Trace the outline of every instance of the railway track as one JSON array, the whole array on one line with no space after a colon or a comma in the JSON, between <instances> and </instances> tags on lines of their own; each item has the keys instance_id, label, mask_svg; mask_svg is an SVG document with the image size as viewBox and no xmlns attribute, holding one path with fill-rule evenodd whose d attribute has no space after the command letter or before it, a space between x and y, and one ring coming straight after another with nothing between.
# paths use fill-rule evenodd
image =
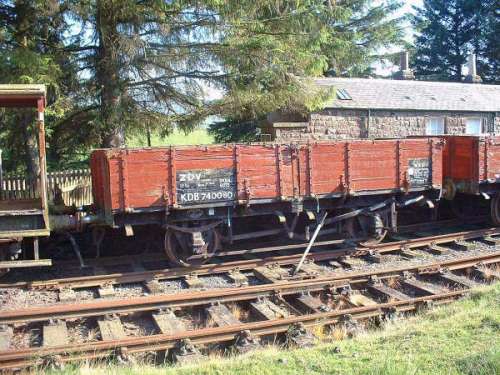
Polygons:
<instances>
[{"instance_id":1,"label":"railway track","mask_svg":"<svg viewBox=\"0 0 500 375\"><path fill-rule=\"evenodd\" d=\"M354 273L350 275L319 275L313 279L299 280L293 280L285 278L281 280L270 279L268 284L248 286L237 288L220 288L207 291L195 291L170 295L147 296L130 299L107 300L103 299L95 302L82 304L65 304L46 307L0 312L0 324L12 324L27 323L59 319L72 319L110 314L142 312L165 308L191 307L201 305L224 302L231 302L271 297L276 293L283 295L316 291L332 286L337 287L346 287L361 283L365 283L374 277L381 279L394 277L405 272L412 272L420 275L438 273L444 268L450 271L482 265L496 264L500 262L500 251L481 256L466 257L458 260L425 263L420 265L384 269L367 272Z\"/></svg>"},{"instance_id":2,"label":"railway track","mask_svg":"<svg viewBox=\"0 0 500 375\"><path fill-rule=\"evenodd\" d=\"M379 263L373 270L349 271L349 259L335 258L340 267L332 271L319 268L318 262L332 260L322 253L318 253L323 260L313 260L300 276L292 276L289 271L292 259L253 269L252 273L260 274L260 283L253 285L243 282L248 276L239 271L242 276L237 287L225 287L206 290L197 288L184 290L174 294L151 294L133 298L113 299L102 298L90 302L66 303L0 312L0 368L13 369L54 363L61 364L69 361L117 356L124 360L130 359L132 353L159 353L180 361L191 361L198 358L214 344L232 346L241 352L256 347L270 336L298 345L309 345L315 340L307 329L315 325L342 327L347 330L353 329L363 321L414 310L426 305L449 302L469 292L471 288L500 277L497 267L500 262L500 242L498 229L485 229L478 231L471 231L378 245L378 253L357 249L376 262L384 252L407 252L410 257L414 251L428 251L437 254L435 259L398 265ZM490 252L473 252L473 246L478 245L473 240L490 247ZM448 247L463 254L459 257L442 257ZM23 337L31 344L25 346L18 344ZM167 277L180 277L165 270ZM78 286L78 281L72 280L68 285ZM198 272L214 272L213 268ZM75 334L87 331L87 335Z\"/></svg>"},{"instance_id":3,"label":"railway track","mask_svg":"<svg viewBox=\"0 0 500 375\"><path fill-rule=\"evenodd\" d=\"M111 268L120 268L122 272L142 272L148 270L156 270L170 268L169 262L162 250L158 248L156 252L150 250L143 253L133 253L117 256L104 256L97 258L89 257L84 259L86 276L100 275L114 273L107 271ZM398 236L411 237L420 234L435 235L452 231L465 231L485 227L488 221L486 216L467 217L467 220L459 219L448 219L423 223L398 226ZM287 246L282 241L278 244L272 243L263 246L262 242L249 245L244 250L240 247L232 248L226 251L218 253L211 259L210 263L215 264L240 260L242 255L247 258L273 256L272 251L277 248L282 251L299 252L304 245L287 250ZM83 274L79 260L75 259L53 259L53 269L64 269L67 274ZM345 247L346 240L333 240L328 242L331 247ZM0 283L5 284L0 276Z\"/></svg>"},{"instance_id":4,"label":"railway track","mask_svg":"<svg viewBox=\"0 0 500 375\"><path fill-rule=\"evenodd\" d=\"M36 290L51 290L60 291L67 295L63 299L71 295L71 289L96 287L106 289L108 294L112 293L111 287L122 284L143 283L146 290L151 293L158 293L157 282L167 280L182 279L190 286L202 286L197 277L207 275L226 275L233 281L244 280L240 273L273 264L283 266L293 265L298 262L307 243L300 243L291 245L275 246L260 248L261 252L280 252L296 250L296 253L289 255L276 255L263 258L251 259L228 262L221 264L207 264L192 268L185 267L162 270L156 270L120 273L109 273L36 281L25 281L9 283L0 283L0 289L13 288L20 288ZM324 241L318 241L308 258L312 262L326 262L341 259L343 264L349 266L350 261L349 257L365 257L369 262L376 263L383 262L383 254L396 252L407 258L412 258L416 256L412 249L424 248L430 253L445 254L447 249L439 249L440 244L450 244L465 248L469 245L459 242L484 238L495 244L494 236L500 235L500 228L487 228L485 229L471 230L402 240L379 244L370 247L356 246L345 246L341 248L332 249L331 245L338 245L338 240ZM240 250L240 255L244 255L246 250ZM311 267L306 267L306 273Z\"/></svg>"}]
</instances>

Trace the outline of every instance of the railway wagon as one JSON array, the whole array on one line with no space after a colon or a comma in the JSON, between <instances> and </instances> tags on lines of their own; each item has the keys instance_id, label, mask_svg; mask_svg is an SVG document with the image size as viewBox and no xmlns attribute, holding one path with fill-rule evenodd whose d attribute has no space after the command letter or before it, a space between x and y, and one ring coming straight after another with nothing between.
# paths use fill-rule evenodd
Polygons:
<instances>
[{"instance_id":1,"label":"railway wagon","mask_svg":"<svg viewBox=\"0 0 500 375\"><path fill-rule=\"evenodd\" d=\"M155 225L165 231L165 252L170 259L178 264L189 265L204 262L224 245L241 240L280 235L290 238L309 238L310 228L316 226L322 213L329 212L322 234L347 232L350 236L380 241L389 227L395 229L398 208L420 201L429 202L439 199L443 175L443 141L434 137L396 140L362 140L297 144L252 144L173 147L133 149L96 149L91 156L91 165L95 208L107 225L124 228L129 235L133 234L133 227L139 225Z\"/></svg>"},{"instance_id":2,"label":"railway wagon","mask_svg":"<svg viewBox=\"0 0 500 375\"><path fill-rule=\"evenodd\" d=\"M490 206L491 210L491 219L495 225L500 225L500 195L498 194L500 187L500 137L488 136L490 137L472 136L449 136L444 138L445 144L443 152L444 161L443 168L443 176L447 199L456 199L456 194L463 195L471 206L472 200L471 194L481 199L491 200Z\"/></svg>"}]
</instances>

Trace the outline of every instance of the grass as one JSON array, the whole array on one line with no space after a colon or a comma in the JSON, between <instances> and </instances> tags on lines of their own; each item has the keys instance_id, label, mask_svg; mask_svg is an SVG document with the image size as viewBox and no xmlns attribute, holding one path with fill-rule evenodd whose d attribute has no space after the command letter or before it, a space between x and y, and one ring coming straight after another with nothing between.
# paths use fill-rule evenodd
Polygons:
<instances>
[{"instance_id":1,"label":"grass","mask_svg":"<svg viewBox=\"0 0 500 375\"><path fill-rule=\"evenodd\" d=\"M388 374L392 375L409 374L468 374L473 375L500 374L500 282L493 286L485 287L473 292L470 297L450 304L432 309L406 319L397 319L386 323L384 329L363 333L353 338L321 344L311 349L281 350L275 347L271 347L239 357L220 358L214 357L198 365L181 366L119 365L110 364L93 367L87 364L74 367L68 367L62 372L51 372L51 374L79 374L148 375L229 374L233 375L304 374Z\"/></svg>"},{"instance_id":2,"label":"grass","mask_svg":"<svg viewBox=\"0 0 500 375\"><path fill-rule=\"evenodd\" d=\"M152 134L151 139L151 146L184 145L209 144L214 143L214 139L205 128L200 128L188 133L187 134L180 130L176 130L166 137L161 137L156 134ZM127 147L147 147L147 138L145 134L131 136L127 141Z\"/></svg>"}]
</instances>

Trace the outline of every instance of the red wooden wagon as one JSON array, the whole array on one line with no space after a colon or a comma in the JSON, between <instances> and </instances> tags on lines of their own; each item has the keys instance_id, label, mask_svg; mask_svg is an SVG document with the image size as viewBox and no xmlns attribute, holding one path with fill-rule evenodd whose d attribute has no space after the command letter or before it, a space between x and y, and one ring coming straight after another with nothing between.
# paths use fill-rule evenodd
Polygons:
<instances>
[{"instance_id":1,"label":"red wooden wagon","mask_svg":"<svg viewBox=\"0 0 500 375\"><path fill-rule=\"evenodd\" d=\"M362 140L297 144L250 144L151 148L139 149L103 149L92 152L91 164L95 204L105 216L108 223L118 227L145 224L158 224L167 227L167 252L176 258L187 259L193 256L186 250L200 243L198 251L206 255L219 246L221 240L231 242L236 240L285 233L290 237L308 236L308 220L314 222L320 211L331 210L334 214L330 224L335 224L335 215L361 211L356 224L380 239L387 225L391 225L387 209L424 194L430 198L438 196L442 181L443 142L438 138L416 138L396 140ZM235 233L238 219L254 217L265 227L255 231ZM269 217L277 218L278 227L271 227ZM185 242L184 251L172 249L180 247L175 242ZM306 223L301 234L296 231L300 222ZM349 225L352 231L352 220Z\"/></svg>"}]
</instances>

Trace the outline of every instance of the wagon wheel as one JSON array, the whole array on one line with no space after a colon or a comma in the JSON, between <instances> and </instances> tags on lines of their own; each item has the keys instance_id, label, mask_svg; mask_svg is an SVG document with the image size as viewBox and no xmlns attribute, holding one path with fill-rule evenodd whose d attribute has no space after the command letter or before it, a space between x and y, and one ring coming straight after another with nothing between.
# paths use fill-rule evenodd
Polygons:
<instances>
[{"instance_id":1,"label":"wagon wheel","mask_svg":"<svg viewBox=\"0 0 500 375\"><path fill-rule=\"evenodd\" d=\"M207 230L199 232L186 232L168 228L165 232L164 249L168 259L173 263L185 267L189 267L198 266L207 262L220 249L220 235L214 227Z\"/></svg>"},{"instance_id":2,"label":"wagon wheel","mask_svg":"<svg viewBox=\"0 0 500 375\"><path fill-rule=\"evenodd\" d=\"M497 195L491 199L490 208L491 219L494 225L499 226L500 226L500 195Z\"/></svg>"},{"instance_id":3,"label":"wagon wheel","mask_svg":"<svg viewBox=\"0 0 500 375\"><path fill-rule=\"evenodd\" d=\"M385 221L380 214L369 214L371 215L362 214L353 218L346 220L345 227L346 232L353 238L368 238L367 240L358 242L360 245L368 247L378 244L384 239L388 232L385 225Z\"/></svg>"}]
</instances>

